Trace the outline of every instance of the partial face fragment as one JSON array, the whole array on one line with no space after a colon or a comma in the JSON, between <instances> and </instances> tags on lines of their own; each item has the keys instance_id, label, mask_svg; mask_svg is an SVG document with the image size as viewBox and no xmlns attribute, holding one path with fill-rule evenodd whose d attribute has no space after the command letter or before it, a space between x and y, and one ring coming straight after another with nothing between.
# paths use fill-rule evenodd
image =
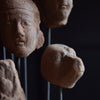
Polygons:
<instances>
[{"instance_id":1,"label":"partial face fragment","mask_svg":"<svg viewBox=\"0 0 100 100\"><path fill-rule=\"evenodd\" d=\"M84 65L81 59L82 58L77 57L75 51L71 48L65 45L59 44L52 44L54 45L49 45L44 52L43 57L42 55L41 67L41 71L42 75L45 79L49 81L53 84L57 85L64 88L73 88L78 80L81 78L85 70Z\"/></svg>"}]
</instances>

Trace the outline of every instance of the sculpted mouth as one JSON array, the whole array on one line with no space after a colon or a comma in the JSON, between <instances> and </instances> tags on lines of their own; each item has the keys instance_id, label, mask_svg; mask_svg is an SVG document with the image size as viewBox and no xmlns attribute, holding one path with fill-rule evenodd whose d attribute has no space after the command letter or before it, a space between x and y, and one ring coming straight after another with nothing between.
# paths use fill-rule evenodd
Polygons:
<instances>
[{"instance_id":1,"label":"sculpted mouth","mask_svg":"<svg viewBox=\"0 0 100 100\"><path fill-rule=\"evenodd\" d=\"M19 46L24 45L24 42L18 41L17 40L16 45L21 45Z\"/></svg>"},{"instance_id":2,"label":"sculpted mouth","mask_svg":"<svg viewBox=\"0 0 100 100\"><path fill-rule=\"evenodd\" d=\"M67 5L60 5L59 8L62 9L66 9L67 7Z\"/></svg>"},{"instance_id":3,"label":"sculpted mouth","mask_svg":"<svg viewBox=\"0 0 100 100\"><path fill-rule=\"evenodd\" d=\"M16 46L24 46L25 42L25 39L19 38L17 38L15 42Z\"/></svg>"},{"instance_id":4,"label":"sculpted mouth","mask_svg":"<svg viewBox=\"0 0 100 100\"><path fill-rule=\"evenodd\" d=\"M64 3L59 3L58 6L59 9L67 9L68 7L69 6L67 2L62 2Z\"/></svg>"}]
</instances>

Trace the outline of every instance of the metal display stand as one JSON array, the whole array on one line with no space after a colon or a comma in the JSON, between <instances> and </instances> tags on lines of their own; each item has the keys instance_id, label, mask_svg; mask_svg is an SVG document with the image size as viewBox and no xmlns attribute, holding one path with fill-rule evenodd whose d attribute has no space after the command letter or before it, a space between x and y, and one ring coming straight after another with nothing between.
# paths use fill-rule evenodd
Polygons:
<instances>
[{"instance_id":1,"label":"metal display stand","mask_svg":"<svg viewBox=\"0 0 100 100\"><path fill-rule=\"evenodd\" d=\"M50 82L47 82L47 100L50 100ZM48 45L52 44L51 43L51 28L49 28L48 33Z\"/></svg>"},{"instance_id":2,"label":"metal display stand","mask_svg":"<svg viewBox=\"0 0 100 100\"><path fill-rule=\"evenodd\" d=\"M50 82L47 82L47 100L50 100ZM52 44L51 43L51 37L52 33L51 28L49 28L48 33L48 45ZM63 95L62 88L59 88L59 100L63 100Z\"/></svg>"},{"instance_id":3,"label":"metal display stand","mask_svg":"<svg viewBox=\"0 0 100 100\"><path fill-rule=\"evenodd\" d=\"M3 47L3 57L4 61L6 58L6 50L4 46Z\"/></svg>"},{"instance_id":4,"label":"metal display stand","mask_svg":"<svg viewBox=\"0 0 100 100\"><path fill-rule=\"evenodd\" d=\"M59 95L59 100L63 100L63 93L62 88L59 88L59 93L60 97Z\"/></svg>"},{"instance_id":5,"label":"metal display stand","mask_svg":"<svg viewBox=\"0 0 100 100\"><path fill-rule=\"evenodd\" d=\"M25 56L24 61L24 71L25 75L24 73L25 83L25 93L27 100L28 100L28 96L27 87L27 58Z\"/></svg>"},{"instance_id":6,"label":"metal display stand","mask_svg":"<svg viewBox=\"0 0 100 100\"><path fill-rule=\"evenodd\" d=\"M28 100L28 92L27 89L28 89L27 85L28 87L27 82L27 59L25 56L24 61L24 81L25 87L24 85L26 98ZM17 65L18 73L19 75L19 79L21 76L21 58L17 58L17 63L16 61ZM50 84L51 86L50 82L47 82L47 100L48 100L52 99L50 97L50 89L51 91L50 87L51 88ZM51 33L51 28L49 28L48 33L48 45L52 44L51 43L51 35L52 31ZM59 88L59 100L63 100L63 97L62 88ZM3 58L5 61L6 57L6 50L4 46L3 47ZM15 58L13 54L11 52L11 58L15 63Z\"/></svg>"}]
</instances>

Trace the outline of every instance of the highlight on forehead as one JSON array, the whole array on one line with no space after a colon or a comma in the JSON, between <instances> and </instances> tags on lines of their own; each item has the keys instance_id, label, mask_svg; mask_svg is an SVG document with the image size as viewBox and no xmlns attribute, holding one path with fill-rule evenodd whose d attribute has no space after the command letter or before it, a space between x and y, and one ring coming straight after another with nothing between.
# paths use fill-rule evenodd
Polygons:
<instances>
[{"instance_id":1,"label":"highlight on forehead","mask_svg":"<svg viewBox=\"0 0 100 100\"><path fill-rule=\"evenodd\" d=\"M0 12L9 11L7 10L16 9L20 9L27 10L31 12L35 12L33 11L38 12L39 12L38 9L32 0L0 0Z\"/></svg>"},{"instance_id":2,"label":"highlight on forehead","mask_svg":"<svg viewBox=\"0 0 100 100\"><path fill-rule=\"evenodd\" d=\"M7 15L8 12L12 12L12 14L15 13L20 13L21 10L24 14L24 12L28 14L28 12L30 16L31 14L35 16L34 17L37 21L38 22L40 23L40 16L39 11L37 7L33 1L31 0L0 0L0 13L2 14L6 13Z\"/></svg>"}]
</instances>

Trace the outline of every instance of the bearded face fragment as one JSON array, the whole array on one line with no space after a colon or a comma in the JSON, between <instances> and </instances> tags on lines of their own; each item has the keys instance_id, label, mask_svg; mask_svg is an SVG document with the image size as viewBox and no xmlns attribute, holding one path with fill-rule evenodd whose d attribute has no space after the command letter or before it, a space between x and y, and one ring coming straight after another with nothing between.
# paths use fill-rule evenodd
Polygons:
<instances>
[{"instance_id":1,"label":"bearded face fragment","mask_svg":"<svg viewBox=\"0 0 100 100\"><path fill-rule=\"evenodd\" d=\"M23 90L20 83L18 76L17 69L16 71L15 66L12 60L0 60L0 100L26 100L26 98Z\"/></svg>"},{"instance_id":2,"label":"bearded face fragment","mask_svg":"<svg viewBox=\"0 0 100 100\"><path fill-rule=\"evenodd\" d=\"M73 5L73 1L71 0L35 0L40 9L40 12L42 16L42 18L44 22L47 26L52 28L62 26L60 25L65 25L67 23L69 15L72 9Z\"/></svg>"},{"instance_id":3,"label":"bearded face fragment","mask_svg":"<svg viewBox=\"0 0 100 100\"><path fill-rule=\"evenodd\" d=\"M85 69L84 66L83 62L82 61L78 56L77 58L75 51L71 48L65 45L59 44L52 44L54 45L49 45L46 49L42 57L41 66L41 71L42 75L45 79L49 81L53 84L57 85L64 88L73 88L78 80L82 77L83 74Z\"/></svg>"},{"instance_id":4,"label":"bearded face fragment","mask_svg":"<svg viewBox=\"0 0 100 100\"><path fill-rule=\"evenodd\" d=\"M3 7L2 8L4 12L1 12L0 20L1 20L0 24L1 30L0 28L1 37L3 38L1 38L5 47L11 52L12 52L16 55L14 56L21 57L25 57L32 53L35 49L38 49L43 45L44 39L42 32L41 32L39 27L40 21L39 13L37 8L34 3L26 0L23 1L25 2L24 5L22 0L17 0L13 1L9 0L7 1L10 1L9 3L6 3L6 6L7 7ZM8 10L5 8L8 7L6 8L10 8ZM16 3L15 1L16 1L18 2ZM7 0L5 0L6 2Z\"/></svg>"}]
</instances>

